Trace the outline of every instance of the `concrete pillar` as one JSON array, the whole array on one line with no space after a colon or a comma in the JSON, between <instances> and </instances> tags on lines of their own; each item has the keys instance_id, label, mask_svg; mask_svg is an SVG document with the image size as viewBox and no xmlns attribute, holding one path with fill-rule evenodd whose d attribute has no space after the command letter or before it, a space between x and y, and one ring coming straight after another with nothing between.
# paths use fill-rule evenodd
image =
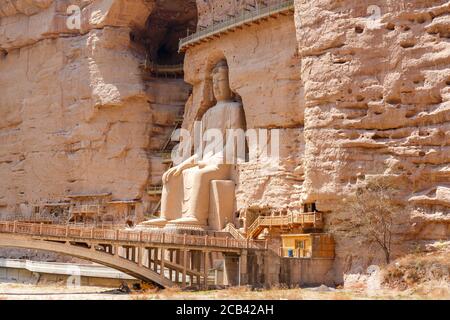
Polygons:
<instances>
[{"instance_id":1,"label":"concrete pillar","mask_svg":"<svg viewBox=\"0 0 450 320\"><path fill-rule=\"evenodd\" d=\"M183 259L182 263L183 267L182 282L182 286L185 287L186 287L187 283L186 282L186 276L188 260L187 254L188 252L185 248L183 251Z\"/></svg>"},{"instance_id":2,"label":"concrete pillar","mask_svg":"<svg viewBox=\"0 0 450 320\"><path fill-rule=\"evenodd\" d=\"M172 264L173 261L174 255L173 249L169 249L169 260ZM174 281L172 280L173 278L173 271L171 268L169 271L169 276L171 281Z\"/></svg>"},{"instance_id":3,"label":"concrete pillar","mask_svg":"<svg viewBox=\"0 0 450 320\"><path fill-rule=\"evenodd\" d=\"M161 253L161 272L160 274L162 278L165 278L165 257L164 259L165 255L165 248L162 248L160 249Z\"/></svg>"},{"instance_id":4,"label":"concrete pillar","mask_svg":"<svg viewBox=\"0 0 450 320\"><path fill-rule=\"evenodd\" d=\"M205 289L207 289L208 285L208 267L209 269L208 262L208 253L209 252L205 251L203 253L203 270L204 284L203 284Z\"/></svg>"},{"instance_id":5,"label":"concrete pillar","mask_svg":"<svg viewBox=\"0 0 450 320\"><path fill-rule=\"evenodd\" d=\"M158 268L158 248L154 248L153 251L153 266L154 272L156 272L157 274Z\"/></svg>"},{"instance_id":6,"label":"concrete pillar","mask_svg":"<svg viewBox=\"0 0 450 320\"><path fill-rule=\"evenodd\" d=\"M142 247L139 247L137 248L138 252L137 257L138 261L136 262L138 262L138 266L142 267L143 253L144 252Z\"/></svg>"},{"instance_id":7,"label":"concrete pillar","mask_svg":"<svg viewBox=\"0 0 450 320\"><path fill-rule=\"evenodd\" d=\"M242 250L239 261L240 282L239 285L247 285L248 283L249 278L248 273L248 254L247 250Z\"/></svg>"},{"instance_id":8,"label":"concrete pillar","mask_svg":"<svg viewBox=\"0 0 450 320\"><path fill-rule=\"evenodd\" d=\"M143 259L144 257L144 263L143 263L145 267L150 268L150 252L149 248L144 248L144 254Z\"/></svg>"},{"instance_id":9,"label":"concrete pillar","mask_svg":"<svg viewBox=\"0 0 450 320\"><path fill-rule=\"evenodd\" d=\"M224 285L237 286L238 286L240 281L239 264L239 256L235 254L224 254Z\"/></svg>"}]
</instances>

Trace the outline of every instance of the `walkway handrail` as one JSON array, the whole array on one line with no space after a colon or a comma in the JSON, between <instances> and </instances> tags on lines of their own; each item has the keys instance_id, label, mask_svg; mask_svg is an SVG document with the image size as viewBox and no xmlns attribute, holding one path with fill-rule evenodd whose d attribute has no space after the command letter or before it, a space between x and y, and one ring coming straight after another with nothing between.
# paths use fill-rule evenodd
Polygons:
<instances>
[{"instance_id":1,"label":"walkway handrail","mask_svg":"<svg viewBox=\"0 0 450 320\"><path fill-rule=\"evenodd\" d=\"M247 231L247 235L251 236L255 230L259 227L260 223L261 219L262 221L262 216L258 216L254 221L248 228Z\"/></svg>"},{"instance_id":2,"label":"walkway handrail","mask_svg":"<svg viewBox=\"0 0 450 320\"><path fill-rule=\"evenodd\" d=\"M258 216L254 221L247 229L247 236L252 237L254 232L261 227L280 227L287 226L295 224L314 224L322 222L322 214L319 212L310 212L308 213L295 213L283 216Z\"/></svg>"},{"instance_id":3,"label":"walkway handrail","mask_svg":"<svg viewBox=\"0 0 450 320\"><path fill-rule=\"evenodd\" d=\"M225 231L230 233L233 237L235 239L241 240L245 240L246 239L244 235L242 235L232 223L228 223L225 228Z\"/></svg>"},{"instance_id":4,"label":"walkway handrail","mask_svg":"<svg viewBox=\"0 0 450 320\"><path fill-rule=\"evenodd\" d=\"M185 46L191 43L198 41L203 38L211 36L215 34L220 33L232 28L240 26L247 23L250 23L268 16L288 10L293 9L294 7L294 0L281 0L275 4L263 7L259 6L256 7L255 10L249 11L242 11L240 15L229 18L222 21L190 35L184 38L180 39L179 46L179 51L181 52Z\"/></svg>"},{"instance_id":5,"label":"walkway handrail","mask_svg":"<svg viewBox=\"0 0 450 320\"><path fill-rule=\"evenodd\" d=\"M267 244L263 241L245 240L232 239L227 237L216 237L207 235L203 236L184 235L145 231L131 230L120 230L78 227L74 227L67 225L51 225L27 223L0 221L0 233L6 233L45 237L66 238L74 238L82 240L116 241L135 242L144 244L148 243L169 244L205 247L209 246L214 247L240 249L265 249Z\"/></svg>"},{"instance_id":6,"label":"walkway handrail","mask_svg":"<svg viewBox=\"0 0 450 320\"><path fill-rule=\"evenodd\" d=\"M149 185L147 188L147 193L162 193L163 187L163 185Z\"/></svg>"},{"instance_id":7,"label":"walkway handrail","mask_svg":"<svg viewBox=\"0 0 450 320\"><path fill-rule=\"evenodd\" d=\"M184 71L184 64L168 65L161 65L153 63L148 63L146 60L145 67L147 69L148 69L153 72L158 73L179 73Z\"/></svg>"},{"instance_id":8,"label":"walkway handrail","mask_svg":"<svg viewBox=\"0 0 450 320\"><path fill-rule=\"evenodd\" d=\"M55 217L51 216L45 217L40 216L38 217L26 217L22 215L13 215L15 216L10 216L2 217L3 222L4 221L16 221L25 222L46 223L60 223L64 221L67 217L66 216L60 217Z\"/></svg>"}]
</instances>

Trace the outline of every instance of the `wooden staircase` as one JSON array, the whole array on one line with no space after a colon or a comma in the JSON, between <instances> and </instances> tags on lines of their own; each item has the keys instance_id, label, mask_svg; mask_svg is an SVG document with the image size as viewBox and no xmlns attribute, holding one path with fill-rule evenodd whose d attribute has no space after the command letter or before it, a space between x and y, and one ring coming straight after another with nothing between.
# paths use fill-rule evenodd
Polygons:
<instances>
[{"instance_id":1,"label":"wooden staircase","mask_svg":"<svg viewBox=\"0 0 450 320\"><path fill-rule=\"evenodd\" d=\"M246 238L232 223L228 223L225 228L224 231L230 233L230 234L234 239L241 240L245 240Z\"/></svg>"},{"instance_id":2,"label":"wooden staircase","mask_svg":"<svg viewBox=\"0 0 450 320\"><path fill-rule=\"evenodd\" d=\"M253 239L257 238L262 231L266 228L274 228L274 227L286 230L290 230L297 227L304 228L322 228L323 222L322 217L322 213L318 212L313 212L311 213L301 213L291 214L284 216L259 216L250 226L247 230L247 238Z\"/></svg>"}]
</instances>

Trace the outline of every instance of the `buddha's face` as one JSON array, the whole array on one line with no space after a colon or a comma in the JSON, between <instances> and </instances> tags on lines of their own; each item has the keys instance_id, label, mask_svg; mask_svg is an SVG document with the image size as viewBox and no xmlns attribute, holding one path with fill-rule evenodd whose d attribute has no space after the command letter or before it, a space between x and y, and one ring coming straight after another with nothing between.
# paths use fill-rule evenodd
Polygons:
<instances>
[{"instance_id":1,"label":"buddha's face","mask_svg":"<svg viewBox=\"0 0 450 320\"><path fill-rule=\"evenodd\" d=\"M228 68L226 67L220 67L217 71L213 73L213 89L214 95L217 101L224 101L229 100L233 97L232 96L231 90L229 85Z\"/></svg>"}]
</instances>

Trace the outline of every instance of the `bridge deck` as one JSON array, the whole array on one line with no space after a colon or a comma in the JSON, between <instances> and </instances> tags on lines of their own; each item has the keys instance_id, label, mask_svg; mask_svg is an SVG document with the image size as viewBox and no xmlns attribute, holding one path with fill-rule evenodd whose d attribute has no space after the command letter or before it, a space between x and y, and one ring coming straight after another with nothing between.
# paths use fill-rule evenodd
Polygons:
<instances>
[{"instance_id":1,"label":"bridge deck","mask_svg":"<svg viewBox=\"0 0 450 320\"><path fill-rule=\"evenodd\" d=\"M131 230L90 228L65 225L50 225L42 223L26 223L15 221L0 221L0 247L7 247L26 248L50 251L69 255L104 265L119 270L139 279L156 283L164 287L179 285L184 287L188 285L208 286L210 254L215 253L221 253L225 256L241 256L246 261L247 252L266 254L267 250L267 242L261 241L234 239L230 237L181 235L156 232Z\"/></svg>"},{"instance_id":2,"label":"bridge deck","mask_svg":"<svg viewBox=\"0 0 450 320\"><path fill-rule=\"evenodd\" d=\"M241 240L225 237L200 236L172 234L157 232L146 231L101 229L97 228L74 227L66 225L51 225L15 222L6 221L8 222L0 222L0 233L12 233L16 234L29 235L39 239L55 241L83 241L109 244L155 246L162 245L177 248L181 247L186 248L207 248L225 250L227 251L235 249L250 249L263 250L267 248L267 241Z\"/></svg>"}]
</instances>

